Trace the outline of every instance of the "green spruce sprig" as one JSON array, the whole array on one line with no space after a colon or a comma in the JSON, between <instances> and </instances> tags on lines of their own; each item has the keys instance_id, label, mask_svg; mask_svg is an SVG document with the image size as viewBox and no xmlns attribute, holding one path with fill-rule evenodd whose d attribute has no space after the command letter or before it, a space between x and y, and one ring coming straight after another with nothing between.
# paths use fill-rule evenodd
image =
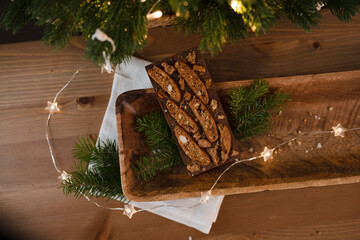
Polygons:
<instances>
[{"instance_id":1,"label":"green spruce sprig","mask_svg":"<svg viewBox=\"0 0 360 240\"><path fill-rule=\"evenodd\" d=\"M262 31L266 33L276 22L286 18L296 25L308 31L320 22L321 14L316 8L318 4L323 4L337 17L343 21L348 21L358 13L360 4L359 0L263 0L242 0L240 9L236 11L232 9L230 0L193 0L189 1L177 0L148 0L144 2L139 0L103 1L54 0L20 0L12 1L8 0L0 17L0 28L17 32L31 20L36 21L36 25L45 27L43 42L61 49L66 46L74 35L82 34L87 42L86 56L96 63L104 63L102 51L110 55L112 64L118 64L129 58L136 50L145 46L148 32L147 26L148 22L147 15L154 5L153 11L160 10L165 14L176 15L175 24L179 29L183 29L187 33L197 32L201 35L200 46L201 51L209 50L212 55L221 51L224 44L228 39L234 41L243 39L247 37L247 33L251 30L258 34ZM91 41L91 36L98 27L115 41L117 48L113 54L110 42Z\"/></svg>"},{"instance_id":2,"label":"green spruce sprig","mask_svg":"<svg viewBox=\"0 0 360 240\"><path fill-rule=\"evenodd\" d=\"M176 145L172 135L171 131L168 126L166 119L161 110L156 110L136 119L136 130L140 132L145 136L146 142L152 149L156 150L162 147L168 147L165 145L169 144L171 148L176 148Z\"/></svg>"},{"instance_id":3,"label":"green spruce sprig","mask_svg":"<svg viewBox=\"0 0 360 240\"><path fill-rule=\"evenodd\" d=\"M147 181L155 176L157 172L159 172L169 168L175 165L183 163L178 149L169 127L165 118L161 110L157 110L147 114L140 118L137 118L136 129L140 132L145 136L146 143L150 146L151 150L150 154L140 157L132 167L136 174L139 179L143 179Z\"/></svg>"},{"instance_id":4,"label":"green spruce sprig","mask_svg":"<svg viewBox=\"0 0 360 240\"><path fill-rule=\"evenodd\" d=\"M234 135L239 141L249 137L257 136L268 131L271 127L271 123L272 117L271 113L277 110L281 110L286 101L291 101L290 95L282 92L277 92L271 93L269 89L269 84L263 79L260 78L256 80L248 87L241 86L232 88L228 93L229 97L228 100L230 116L230 122L232 126L232 130Z\"/></svg>"},{"instance_id":5,"label":"green spruce sprig","mask_svg":"<svg viewBox=\"0 0 360 240\"><path fill-rule=\"evenodd\" d=\"M165 150L161 150L157 152L156 151L149 154L150 155L141 156L137 161L132 167L136 174L138 179L142 179L147 181L155 177L157 173L163 171L181 163L182 161L179 152L173 152Z\"/></svg>"},{"instance_id":6,"label":"green spruce sprig","mask_svg":"<svg viewBox=\"0 0 360 240\"><path fill-rule=\"evenodd\" d=\"M71 178L61 184L61 186L65 195L74 194L75 198L80 198L84 195L89 197L116 198L122 201L126 200L123 194L121 183L119 161L119 154L117 144L115 141L108 140L101 143L95 139L88 136L79 138L73 150L73 156L75 159L73 170L70 174Z\"/></svg>"}]
</instances>

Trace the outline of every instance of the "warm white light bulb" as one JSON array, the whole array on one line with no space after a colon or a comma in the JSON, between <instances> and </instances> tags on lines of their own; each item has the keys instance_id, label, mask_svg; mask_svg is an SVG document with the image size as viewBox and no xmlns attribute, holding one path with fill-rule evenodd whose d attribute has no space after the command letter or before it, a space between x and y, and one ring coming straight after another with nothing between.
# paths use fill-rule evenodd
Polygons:
<instances>
[{"instance_id":1,"label":"warm white light bulb","mask_svg":"<svg viewBox=\"0 0 360 240\"><path fill-rule=\"evenodd\" d=\"M317 3L316 6L316 8L319 12L324 6L325 8L325 4L323 3Z\"/></svg>"},{"instance_id":2,"label":"warm white light bulb","mask_svg":"<svg viewBox=\"0 0 360 240\"><path fill-rule=\"evenodd\" d=\"M162 11L158 11L154 12L154 17L156 18L160 18L162 15L163 14Z\"/></svg>"},{"instance_id":3,"label":"warm white light bulb","mask_svg":"<svg viewBox=\"0 0 360 240\"><path fill-rule=\"evenodd\" d=\"M125 215L129 217L129 219L131 219L133 215L137 212L134 208L134 204L131 203L130 205L126 205L124 206L124 210L123 215Z\"/></svg>"},{"instance_id":4,"label":"warm white light bulb","mask_svg":"<svg viewBox=\"0 0 360 240\"><path fill-rule=\"evenodd\" d=\"M346 130L339 122L338 125L333 127L332 127L334 131L334 136L339 136L344 137L345 135Z\"/></svg>"},{"instance_id":5,"label":"warm white light bulb","mask_svg":"<svg viewBox=\"0 0 360 240\"><path fill-rule=\"evenodd\" d=\"M147 19L150 20L158 18L160 18L162 15L163 14L162 11L158 11L151 13L147 15Z\"/></svg>"},{"instance_id":6,"label":"warm white light bulb","mask_svg":"<svg viewBox=\"0 0 360 240\"><path fill-rule=\"evenodd\" d=\"M232 0L231 3L231 7L232 7L235 12L238 4L238 1L234 0Z\"/></svg>"},{"instance_id":7,"label":"warm white light bulb","mask_svg":"<svg viewBox=\"0 0 360 240\"><path fill-rule=\"evenodd\" d=\"M65 171L62 171L59 177L57 178L63 183L64 183L70 179L71 177L72 176Z\"/></svg>"},{"instance_id":8,"label":"warm white light bulb","mask_svg":"<svg viewBox=\"0 0 360 240\"><path fill-rule=\"evenodd\" d=\"M270 159L273 159L273 153L274 149L270 149L266 147L265 147L263 152L261 152L261 156L264 158L264 162L265 162Z\"/></svg>"},{"instance_id":9,"label":"warm white light bulb","mask_svg":"<svg viewBox=\"0 0 360 240\"><path fill-rule=\"evenodd\" d=\"M47 108L46 106L45 110L48 110L51 115L55 113L55 112L59 112L60 110L57 105L57 102L52 102L48 101L47 104Z\"/></svg>"},{"instance_id":10,"label":"warm white light bulb","mask_svg":"<svg viewBox=\"0 0 360 240\"><path fill-rule=\"evenodd\" d=\"M236 12L238 13L242 13L243 11L242 7L243 7L242 3L238 0L232 0L230 6L231 4L232 9Z\"/></svg>"},{"instance_id":11,"label":"warm white light bulb","mask_svg":"<svg viewBox=\"0 0 360 240\"><path fill-rule=\"evenodd\" d=\"M204 204L209 205L209 203L211 196L211 192L210 190L208 191L204 193L205 192L201 192L201 196L200 203Z\"/></svg>"}]
</instances>

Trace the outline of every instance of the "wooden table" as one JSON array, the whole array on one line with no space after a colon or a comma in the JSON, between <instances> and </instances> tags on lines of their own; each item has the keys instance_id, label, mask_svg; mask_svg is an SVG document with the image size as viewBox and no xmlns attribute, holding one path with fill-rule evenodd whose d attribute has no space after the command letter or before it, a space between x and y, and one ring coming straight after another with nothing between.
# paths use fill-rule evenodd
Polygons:
<instances>
[{"instance_id":1,"label":"wooden table","mask_svg":"<svg viewBox=\"0 0 360 240\"><path fill-rule=\"evenodd\" d=\"M20 239L188 239L189 235L194 239L360 239L360 184L353 184L293 190L274 191L226 196L217 220L208 236L193 229L147 212L136 215L130 220L120 212L98 208L84 199L77 200L70 196L66 198L58 187L57 173L52 164L45 139L46 102L52 99L79 66L89 63L84 60L84 44L81 38L77 38L60 53L45 47L39 41L13 44L0 45L0 212L1 230ZM265 36L256 37L251 34L248 39L233 45L227 44L221 54L213 58L205 54L209 69L215 81L250 79L258 76L271 77L344 71L360 69L360 16L355 17L351 23L341 23L325 10L321 27L308 34L286 22L281 23ZM74 80L58 99L62 111L54 116L51 122L52 143L60 168L70 171L73 161L71 155L72 146L77 136L98 133L111 89L113 75L101 74L99 67L89 64ZM149 33L148 46L136 55L148 60L158 60L179 51L195 46L200 39L195 35L186 38L171 27L152 29ZM121 205L114 201L102 202L113 207Z\"/></svg>"}]
</instances>

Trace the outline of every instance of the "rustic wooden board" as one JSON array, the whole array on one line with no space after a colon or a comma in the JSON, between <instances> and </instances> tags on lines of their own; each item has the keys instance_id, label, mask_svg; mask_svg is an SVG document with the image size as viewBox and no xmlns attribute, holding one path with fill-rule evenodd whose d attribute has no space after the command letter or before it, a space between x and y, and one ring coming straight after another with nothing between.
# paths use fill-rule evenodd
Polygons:
<instances>
[{"instance_id":1,"label":"rustic wooden board","mask_svg":"<svg viewBox=\"0 0 360 240\"><path fill-rule=\"evenodd\" d=\"M347 132L345 138L337 138L329 134L313 136L304 136L298 144L287 145L280 148L274 160L265 163L261 160L237 165L225 174L213 191L213 195L222 194L231 194L269 190L298 188L310 186L320 186L347 183L360 182L360 131ZM241 153L241 159L257 155L262 151L264 146L274 147L278 144L298 135L298 131L307 131L328 130L340 122L347 128L355 127L360 125L360 71L347 72L268 79L272 88L288 92L292 95L293 100L281 115L274 114L273 123L273 128L268 134L237 143ZM129 91L118 97L116 106L120 152L120 164L123 188L125 194L129 199L137 201L148 201L195 197L200 196L200 192L209 189L220 174L228 164L191 178L184 167L175 167L164 172L148 182L136 179L130 166L132 162L137 160L139 155L146 154L148 150L142 137L134 128L134 123L137 117L159 108L158 102L152 89ZM228 89L233 86L248 85L252 81L236 81L234 82L224 82L216 84L219 96L223 103ZM319 141L322 145L321 149L315 148ZM333 111L328 110L329 105L333 107ZM319 115L320 121L314 117ZM253 152L249 152L249 148L253 148Z\"/></svg>"}]
</instances>

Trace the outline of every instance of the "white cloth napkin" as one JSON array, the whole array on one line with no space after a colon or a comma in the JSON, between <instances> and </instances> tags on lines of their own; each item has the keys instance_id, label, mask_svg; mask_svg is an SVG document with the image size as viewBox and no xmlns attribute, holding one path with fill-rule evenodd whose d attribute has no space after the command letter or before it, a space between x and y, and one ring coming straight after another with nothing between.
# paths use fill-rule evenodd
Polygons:
<instances>
[{"instance_id":1,"label":"white cloth napkin","mask_svg":"<svg viewBox=\"0 0 360 240\"><path fill-rule=\"evenodd\" d=\"M194 206L200 202L200 198L183 199L151 202L133 202L135 206L144 209L155 208L149 211L161 216L183 224L194 228L204 233L209 233L213 222L215 222L224 196L213 196L210 201L209 206L203 204L193 208L183 208L171 207L174 206ZM104 140L109 139L117 141L117 132L115 106L116 98L121 94L127 91L131 90L148 88L152 88L150 81L144 67L151 63L146 61L133 57L126 63L122 63L117 70L114 78L110 100L103 120L99 134L99 139ZM172 205L164 207L153 208L160 205Z\"/></svg>"}]
</instances>

